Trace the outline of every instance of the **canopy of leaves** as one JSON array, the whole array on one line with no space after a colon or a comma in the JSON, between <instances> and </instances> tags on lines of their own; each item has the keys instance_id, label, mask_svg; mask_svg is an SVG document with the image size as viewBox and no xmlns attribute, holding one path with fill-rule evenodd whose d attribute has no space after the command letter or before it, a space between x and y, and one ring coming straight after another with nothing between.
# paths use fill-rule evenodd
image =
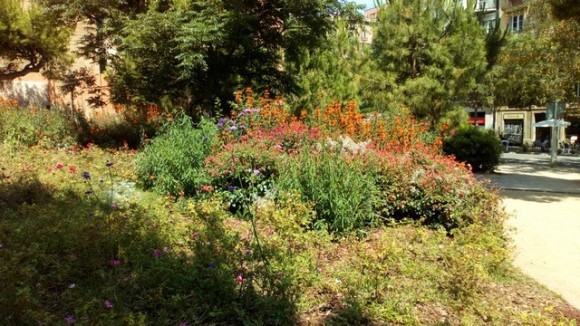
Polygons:
<instances>
[{"instance_id":1,"label":"canopy of leaves","mask_svg":"<svg viewBox=\"0 0 580 326\"><path fill-rule=\"evenodd\" d=\"M350 27L346 20L337 20L336 29L328 34L327 38L322 47L306 52L300 63L297 67L288 67L297 76L300 92L292 104L298 109L305 109L309 112L316 107L324 107L336 100L344 106L351 100L356 100L363 110L367 108L377 109L374 105L373 99L380 94L376 92L367 92L371 85L371 80L375 78L374 67L371 57L370 48L360 42L357 36L358 31Z\"/></svg>"},{"instance_id":2,"label":"canopy of leaves","mask_svg":"<svg viewBox=\"0 0 580 326\"><path fill-rule=\"evenodd\" d=\"M499 65L501 77L497 79L497 99L502 104L517 107L528 107L532 105L543 105L548 101L562 100L566 101L573 98L573 86L580 78L580 22L573 20L557 20L551 15L547 2L543 0L537 0L529 3L524 32L512 35L507 45L501 53Z\"/></svg>"},{"instance_id":3,"label":"canopy of leaves","mask_svg":"<svg viewBox=\"0 0 580 326\"><path fill-rule=\"evenodd\" d=\"M452 3L448 1L438 0L426 2L422 0L391 0L380 7L379 17L373 42L373 50L379 69L393 80L392 90L384 89L392 92L396 101L410 108L417 117L428 119L434 124L447 114L465 103L469 93L476 85L476 78L486 67L484 43L484 33L473 11L465 8L458 2Z\"/></svg>"},{"instance_id":4,"label":"canopy of leaves","mask_svg":"<svg viewBox=\"0 0 580 326\"><path fill-rule=\"evenodd\" d=\"M169 2L160 0L152 2L148 5L149 1L141 0L35 0L50 12L53 20L56 20L62 24L73 27L79 22L84 21L88 23L85 33L80 41L79 54L87 58L99 63L101 71L105 71L108 60L108 55L107 50L114 48L113 39L123 25L124 18L133 17L138 13L146 11L149 5L154 8L163 7L162 3Z\"/></svg>"},{"instance_id":5,"label":"canopy of leaves","mask_svg":"<svg viewBox=\"0 0 580 326\"><path fill-rule=\"evenodd\" d=\"M331 16L345 9L338 0L275 0L271 1L213 0L196 1L162 12L150 10L126 24L119 42L119 58L116 62L112 80L114 99L123 102L143 102L191 108L200 107L207 109L213 107L216 99L223 103L231 97L236 87L252 86L257 89L268 88L274 93L281 91L292 91L296 89L293 77L281 68L284 62L298 61L306 48L312 49L319 46L332 25Z\"/></svg>"},{"instance_id":6,"label":"canopy of leaves","mask_svg":"<svg viewBox=\"0 0 580 326\"><path fill-rule=\"evenodd\" d=\"M25 9L22 1L14 0L0 0L0 80L11 80L33 72L48 72L47 68L67 63L66 56L68 49L70 30L53 19L45 9L31 4Z\"/></svg>"},{"instance_id":7,"label":"canopy of leaves","mask_svg":"<svg viewBox=\"0 0 580 326\"><path fill-rule=\"evenodd\" d=\"M577 0L548 0L549 3L552 9L552 12L555 18L560 19L575 19L576 21L580 21L580 5Z\"/></svg>"}]
</instances>

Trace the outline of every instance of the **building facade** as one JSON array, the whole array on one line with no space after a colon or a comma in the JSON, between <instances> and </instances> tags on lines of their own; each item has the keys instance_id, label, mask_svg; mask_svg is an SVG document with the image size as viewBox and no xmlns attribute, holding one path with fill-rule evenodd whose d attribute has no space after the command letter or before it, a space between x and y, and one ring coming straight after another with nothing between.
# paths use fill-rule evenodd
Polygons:
<instances>
[{"instance_id":1,"label":"building facade","mask_svg":"<svg viewBox=\"0 0 580 326\"><path fill-rule=\"evenodd\" d=\"M550 128L533 127L535 123L546 119L546 108L534 106L527 108L517 108L504 106L493 108L465 109L469 116L469 123L483 128L495 130L499 134L505 134L511 144L519 145L524 144L532 144L537 140L542 140L550 138ZM474 8L475 13L479 16L482 26L488 30L494 28L499 24L503 30L509 29L514 33L522 32L526 23L527 9L527 0L476 0ZM372 40L372 28L377 19L378 13L378 8L371 8L364 11L365 24L360 41L371 44ZM567 128L568 136L580 131L573 128ZM560 140L566 139L565 128L561 128ZM468 0L460 0L464 6L468 7ZM580 83L577 88L580 97ZM575 114L569 110L571 114Z\"/></svg>"},{"instance_id":2,"label":"building facade","mask_svg":"<svg viewBox=\"0 0 580 326\"><path fill-rule=\"evenodd\" d=\"M13 98L17 99L20 106L25 107L31 106L42 107L57 107L68 108L72 107L83 110L88 117L91 117L94 113L102 111L111 111L112 107L109 103L102 108L91 109L88 100L90 96L89 89L78 88L73 97L61 90L62 81L56 80L50 80L41 73L30 73L22 77L0 83L0 96L6 98ZM69 69L71 71L85 69L95 78L95 85L93 89L99 89L107 98L108 90L108 85L104 75L101 71L98 64L82 57L77 57ZM69 45L69 50L71 54L75 54L78 50L82 39L92 27L84 23L78 23L71 37Z\"/></svg>"}]
</instances>

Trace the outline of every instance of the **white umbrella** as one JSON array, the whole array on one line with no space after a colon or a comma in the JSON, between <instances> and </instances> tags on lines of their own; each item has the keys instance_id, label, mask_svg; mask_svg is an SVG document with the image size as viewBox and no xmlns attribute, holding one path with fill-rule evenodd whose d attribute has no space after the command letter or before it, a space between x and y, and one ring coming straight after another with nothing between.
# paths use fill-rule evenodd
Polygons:
<instances>
[{"instance_id":1,"label":"white umbrella","mask_svg":"<svg viewBox=\"0 0 580 326\"><path fill-rule=\"evenodd\" d=\"M548 119L550 120L546 120L538 122L534 124L534 127L566 127L571 125L571 123L563 120Z\"/></svg>"}]
</instances>

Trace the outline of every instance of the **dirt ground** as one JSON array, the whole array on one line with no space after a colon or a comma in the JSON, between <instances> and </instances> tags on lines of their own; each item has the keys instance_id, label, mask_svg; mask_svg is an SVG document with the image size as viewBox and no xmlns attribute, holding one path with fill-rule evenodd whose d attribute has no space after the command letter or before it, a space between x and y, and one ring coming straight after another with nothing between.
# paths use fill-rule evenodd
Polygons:
<instances>
[{"instance_id":1,"label":"dirt ground","mask_svg":"<svg viewBox=\"0 0 580 326\"><path fill-rule=\"evenodd\" d=\"M508 221L508 227L512 228L511 233L514 243L514 265L518 267L525 273L561 296L573 306L580 310L580 195L565 195L561 194L506 190L501 193L507 211L513 214Z\"/></svg>"}]
</instances>

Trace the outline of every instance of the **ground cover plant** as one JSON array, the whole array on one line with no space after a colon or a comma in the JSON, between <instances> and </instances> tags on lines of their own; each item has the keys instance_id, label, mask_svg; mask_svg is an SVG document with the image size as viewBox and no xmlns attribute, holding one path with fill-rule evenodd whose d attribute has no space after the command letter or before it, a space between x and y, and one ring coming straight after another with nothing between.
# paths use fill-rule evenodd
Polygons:
<instances>
[{"instance_id":1,"label":"ground cover plant","mask_svg":"<svg viewBox=\"0 0 580 326\"><path fill-rule=\"evenodd\" d=\"M398 125L357 115L356 107L321 109L319 115L294 119L269 100L248 108L246 99L234 115L209 126L186 127L180 119L174 126L182 131L166 131L144 151L102 149L97 146L31 146L2 143L0 155L0 323L8 325L49 324L110 325L186 325L231 324L268 325L323 324L346 325L361 324L442 325L476 324L573 325L578 315L560 300L510 269L508 243L503 230L504 214L499 207L497 195L481 186L466 167L437 153L438 142L428 143L396 130L404 123L413 124L418 132L424 127L400 114ZM170 135L191 134L192 146L206 146L204 128L218 131L204 155L196 156L192 168L205 176L186 193L163 187L154 192L136 187L150 170L139 170L148 150L167 149ZM351 186L369 196L340 194L340 185ZM347 130L355 122L358 128Z\"/></svg>"}]
</instances>

